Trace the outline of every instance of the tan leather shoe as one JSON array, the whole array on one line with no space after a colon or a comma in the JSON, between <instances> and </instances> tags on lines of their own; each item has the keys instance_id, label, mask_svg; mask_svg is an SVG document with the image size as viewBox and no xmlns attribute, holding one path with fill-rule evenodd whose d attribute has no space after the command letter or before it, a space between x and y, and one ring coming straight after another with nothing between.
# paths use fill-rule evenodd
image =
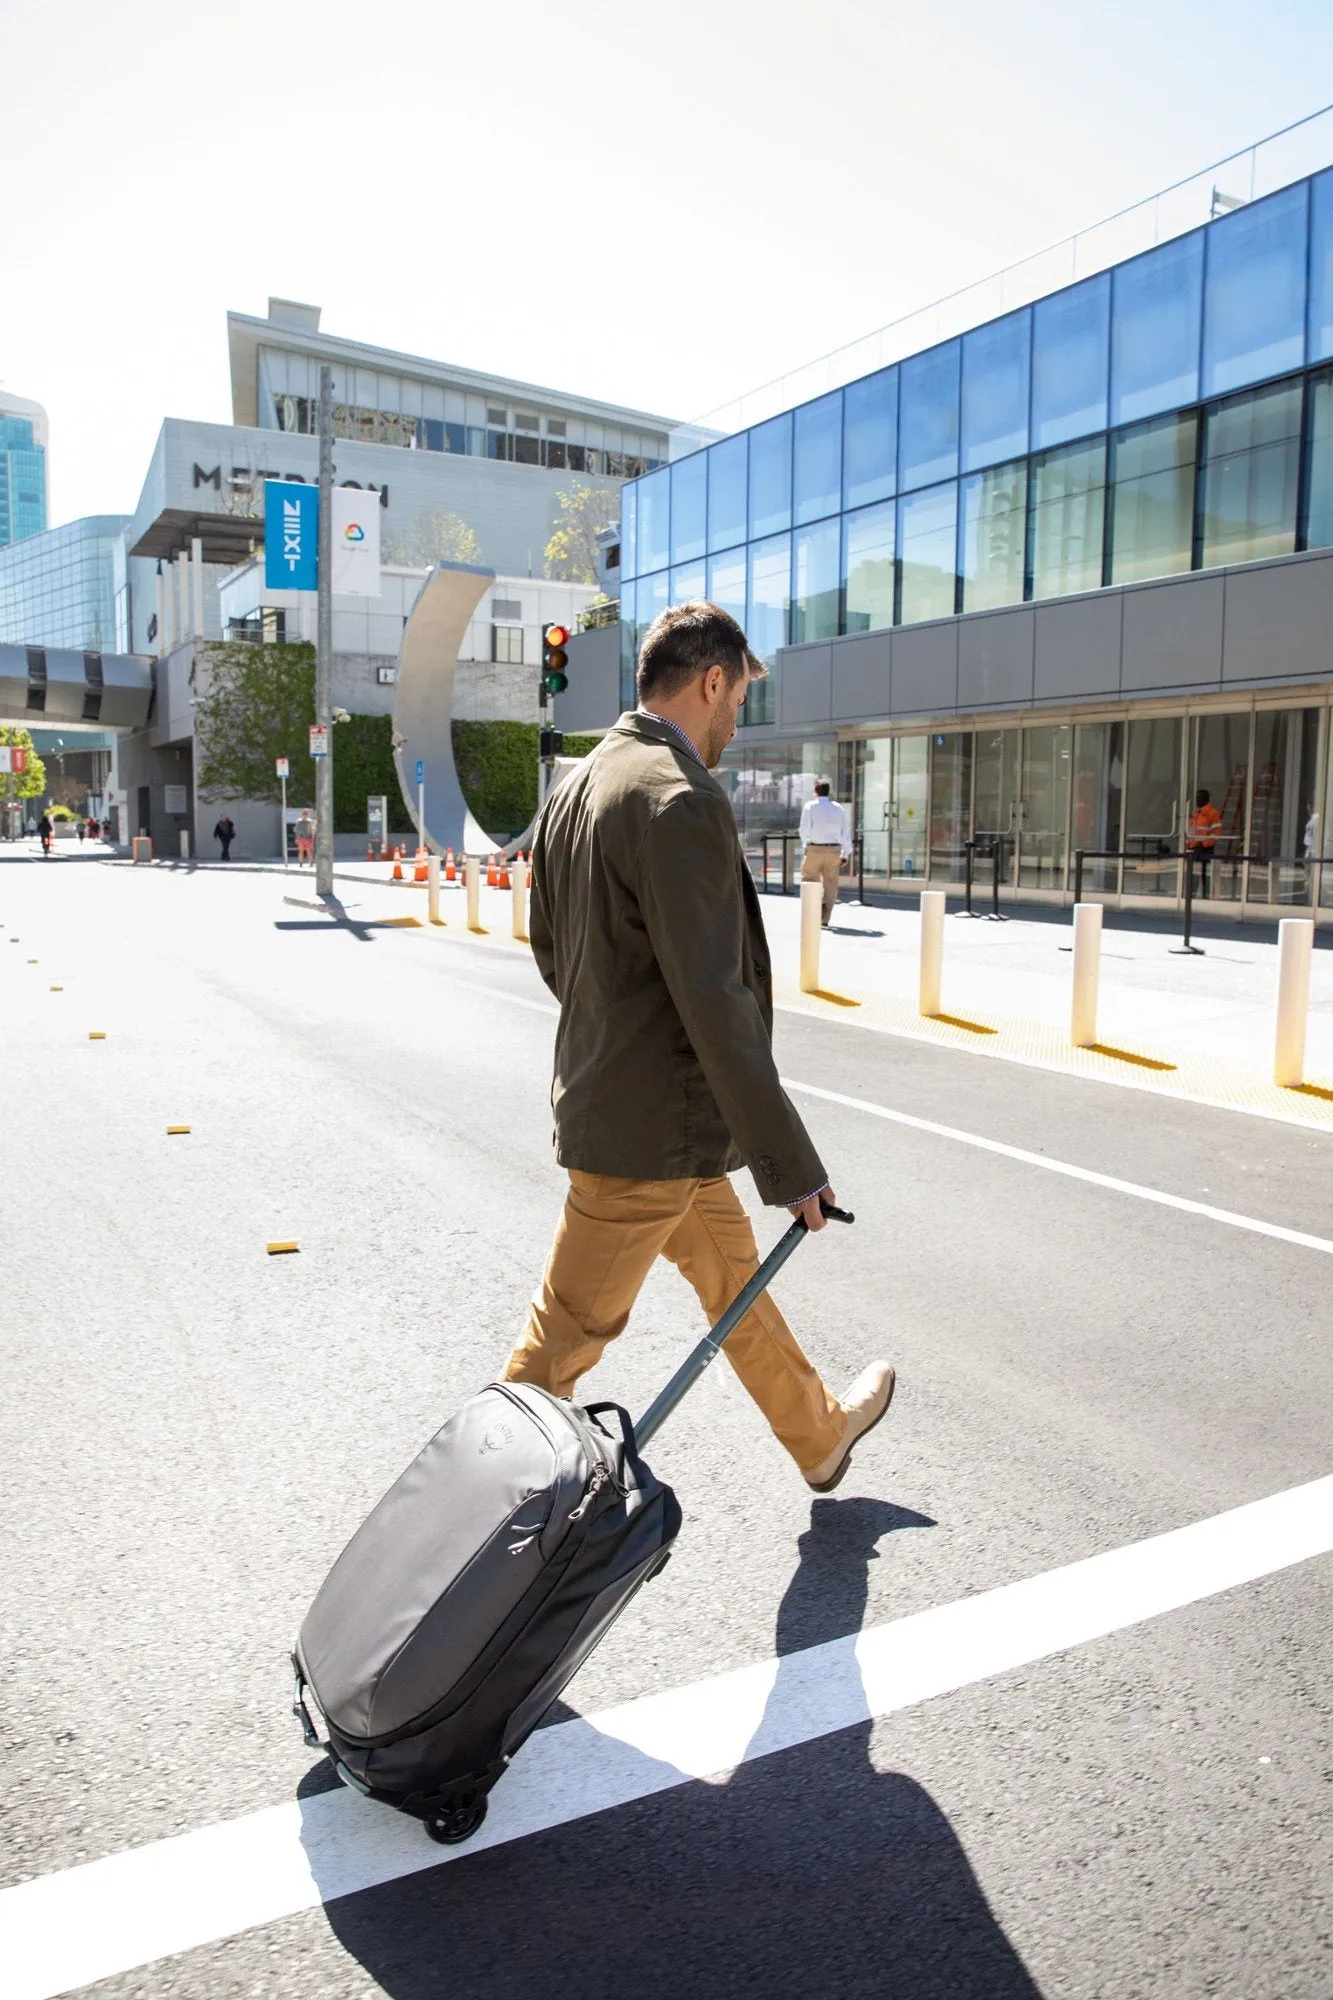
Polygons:
<instances>
[{"instance_id":1,"label":"tan leather shoe","mask_svg":"<svg viewBox=\"0 0 1333 2000\"><path fill-rule=\"evenodd\" d=\"M868 1365L852 1384L841 1404L846 1414L846 1425L839 1443L826 1459L804 1473L807 1484L816 1492L827 1493L837 1487L849 1467L854 1446L876 1426L888 1410L895 1388L895 1371L888 1362L878 1361Z\"/></svg>"}]
</instances>

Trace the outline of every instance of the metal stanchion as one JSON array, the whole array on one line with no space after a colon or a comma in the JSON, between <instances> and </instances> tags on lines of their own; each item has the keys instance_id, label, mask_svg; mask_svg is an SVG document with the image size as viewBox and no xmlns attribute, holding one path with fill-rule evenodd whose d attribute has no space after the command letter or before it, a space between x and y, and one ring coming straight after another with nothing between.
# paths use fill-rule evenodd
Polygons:
<instances>
[{"instance_id":1,"label":"metal stanchion","mask_svg":"<svg viewBox=\"0 0 1333 2000\"><path fill-rule=\"evenodd\" d=\"M801 889L800 961L800 991L819 992L819 965L823 886L821 882L802 882Z\"/></svg>"},{"instance_id":2,"label":"metal stanchion","mask_svg":"<svg viewBox=\"0 0 1333 2000\"><path fill-rule=\"evenodd\" d=\"M1279 946L1274 1039L1274 1082L1281 1087L1299 1087L1304 1081L1304 1064L1314 927L1311 919L1284 919L1279 921Z\"/></svg>"},{"instance_id":3,"label":"metal stanchion","mask_svg":"<svg viewBox=\"0 0 1333 2000\"><path fill-rule=\"evenodd\" d=\"M1098 991L1103 907L1097 903L1077 904L1074 910L1074 929L1070 1037L1073 1047L1094 1047L1097 1042Z\"/></svg>"},{"instance_id":4,"label":"metal stanchion","mask_svg":"<svg viewBox=\"0 0 1333 2000\"><path fill-rule=\"evenodd\" d=\"M934 1017L941 1012L942 967L946 898L945 891L922 891L920 899L921 923L920 934L918 1011L921 1016Z\"/></svg>"},{"instance_id":5,"label":"metal stanchion","mask_svg":"<svg viewBox=\"0 0 1333 2000\"><path fill-rule=\"evenodd\" d=\"M1202 949L1191 942L1193 907L1194 852L1188 848L1183 851L1182 859L1184 868L1184 910L1182 942L1180 946L1167 948L1172 955L1205 955Z\"/></svg>"},{"instance_id":6,"label":"metal stanchion","mask_svg":"<svg viewBox=\"0 0 1333 2000\"><path fill-rule=\"evenodd\" d=\"M964 843L965 863L965 908L955 914L969 918L975 917L977 913L973 909L974 864L976 843L973 838Z\"/></svg>"},{"instance_id":7,"label":"metal stanchion","mask_svg":"<svg viewBox=\"0 0 1333 2000\"><path fill-rule=\"evenodd\" d=\"M1009 920L1000 913L999 902L1000 877L1003 861L1004 835L996 835L992 847L992 907L988 920L1000 922Z\"/></svg>"}]
</instances>

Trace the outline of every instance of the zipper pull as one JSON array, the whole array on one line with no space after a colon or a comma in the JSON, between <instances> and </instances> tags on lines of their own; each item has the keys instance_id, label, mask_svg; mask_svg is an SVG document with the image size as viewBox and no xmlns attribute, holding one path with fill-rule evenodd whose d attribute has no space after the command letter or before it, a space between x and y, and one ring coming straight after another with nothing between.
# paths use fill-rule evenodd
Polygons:
<instances>
[{"instance_id":1,"label":"zipper pull","mask_svg":"<svg viewBox=\"0 0 1333 2000\"><path fill-rule=\"evenodd\" d=\"M583 1497L577 1507L569 1514L568 1519L572 1521L580 1519L587 1511L596 1495L609 1481L609 1475L605 1466L599 1462L593 1469Z\"/></svg>"}]
</instances>

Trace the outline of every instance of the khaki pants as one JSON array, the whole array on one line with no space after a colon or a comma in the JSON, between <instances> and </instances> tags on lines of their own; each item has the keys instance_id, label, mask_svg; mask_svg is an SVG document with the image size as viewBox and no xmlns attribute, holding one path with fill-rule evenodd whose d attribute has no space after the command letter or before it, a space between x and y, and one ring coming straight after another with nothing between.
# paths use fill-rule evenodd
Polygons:
<instances>
[{"instance_id":1,"label":"khaki pants","mask_svg":"<svg viewBox=\"0 0 1333 2000\"><path fill-rule=\"evenodd\" d=\"M827 926L838 898L842 856L839 846L831 845L811 845L805 849L802 866L802 881L822 883L822 921Z\"/></svg>"},{"instance_id":2,"label":"khaki pants","mask_svg":"<svg viewBox=\"0 0 1333 2000\"><path fill-rule=\"evenodd\" d=\"M597 1362L609 1341L621 1333L647 1273L659 1254L667 1256L693 1285L710 1323L715 1322L759 1263L750 1222L729 1179L647 1181L571 1172L569 1193L524 1335L505 1366L503 1380L532 1382L561 1397L570 1398L581 1375ZM723 1351L779 1440L803 1470L815 1467L833 1451L843 1433L844 1414L806 1357L767 1292L728 1338Z\"/></svg>"}]
</instances>

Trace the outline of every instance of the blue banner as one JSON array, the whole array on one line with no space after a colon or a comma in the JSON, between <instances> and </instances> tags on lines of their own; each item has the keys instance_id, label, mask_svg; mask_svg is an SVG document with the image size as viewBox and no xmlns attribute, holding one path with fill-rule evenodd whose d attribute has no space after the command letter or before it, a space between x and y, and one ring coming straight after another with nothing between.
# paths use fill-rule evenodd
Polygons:
<instances>
[{"instance_id":1,"label":"blue banner","mask_svg":"<svg viewBox=\"0 0 1333 2000\"><path fill-rule=\"evenodd\" d=\"M268 479L265 483L265 588L313 591L317 589L318 517L318 488L298 482Z\"/></svg>"}]
</instances>

